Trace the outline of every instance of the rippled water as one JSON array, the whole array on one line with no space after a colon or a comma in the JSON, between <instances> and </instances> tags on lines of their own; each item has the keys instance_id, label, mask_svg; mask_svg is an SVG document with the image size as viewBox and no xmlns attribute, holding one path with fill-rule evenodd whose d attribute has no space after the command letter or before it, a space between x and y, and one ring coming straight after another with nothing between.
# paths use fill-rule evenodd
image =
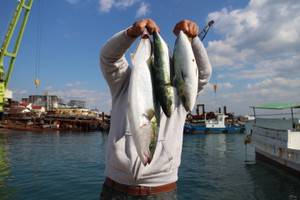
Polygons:
<instances>
[{"instance_id":1,"label":"rippled water","mask_svg":"<svg viewBox=\"0 0 300 200\"><path fill-rule=\"evenodd\" d=\"M38 200L45 199L49 200L82 199L98 199L103 178L104 162L104 148L106 140L106 135L99 132L91 133L27 133L1 130L0 135L0 200ZM261 162L245 164L245 149L243 143L244 135L230 135L186 135L184 139L182 160L179 177L178 199L201 199L205 200L218 199L223 200L235 199L239 200L248 199L253 199L265 200L274 199L282 200L289 199L293 200L300 199L300 179L265 163ZM253 148L248 148L248 160L254 160Z\"/></svg>"}]
</instances>

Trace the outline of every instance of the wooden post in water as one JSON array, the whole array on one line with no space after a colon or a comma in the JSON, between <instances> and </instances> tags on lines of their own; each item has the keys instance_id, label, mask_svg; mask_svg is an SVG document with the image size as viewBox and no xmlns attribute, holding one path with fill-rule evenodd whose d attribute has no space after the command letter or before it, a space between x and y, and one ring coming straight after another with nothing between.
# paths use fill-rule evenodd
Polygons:
<instances>
[{"instance_id":1,"label":"wooden post in water","mask_svg":"<svg viewBox=\"0 0 300 200\"><path fill-rule=\"evenodd\" d=\"M256 112L255 107L253 107L254 119L255 124L256 122Z\"/></svg>"},{"instance_id":2,"label":"wooden post in water","mask_svg":"<svg viewBox=\"0 0 300 200\"><path fill-rule=\"evenodd\" d=\"M102 120L103 124L105 120L105 114L106 113L102 112Z\"/></svg>"},{"instance_id":3,"label":"wooden post in water","mask_svg":"<svg viewBox=\"0 0 300 200\"><path fill-rule=\"evenodd\" d=\"M292 128L295 129L294 117L293 108L291 108L291 112L292 122Z\"/></svg>"}]
</instances>

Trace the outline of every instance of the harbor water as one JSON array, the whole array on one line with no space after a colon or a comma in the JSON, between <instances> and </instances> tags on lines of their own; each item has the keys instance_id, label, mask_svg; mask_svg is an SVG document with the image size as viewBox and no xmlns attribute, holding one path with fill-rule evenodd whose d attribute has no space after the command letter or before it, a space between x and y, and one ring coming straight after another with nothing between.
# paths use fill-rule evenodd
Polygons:
<instances>
[{"instance_id":1,"label":"harbor water","mask_svg":"<svg viewBox=\"0 0 300 200\"><path fill-rule=\"evenodd\" d=\"M99 199L100 190L103 181L105 145L108 136L100 132L88 133L38 133L11 131L0 131L0 200L64 200L68 199L85 200ZM185 135L184 140L181 166L179 171L178 192L178 199L229 200L278 200L295 200L300 199L300 179L282 170L263 162L255 162L254 147L248 146L247 158L249 162L245 162L245 147L243 143L244 135L240 134L211 134L207 135Z\"/></svg>"}]
</instances>

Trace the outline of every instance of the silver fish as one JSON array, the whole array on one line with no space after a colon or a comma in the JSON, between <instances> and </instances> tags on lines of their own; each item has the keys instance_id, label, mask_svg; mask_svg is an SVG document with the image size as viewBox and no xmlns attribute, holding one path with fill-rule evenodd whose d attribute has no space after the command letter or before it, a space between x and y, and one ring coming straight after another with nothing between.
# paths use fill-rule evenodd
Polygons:
<instances>
[{"instance_id":1,"label":"silver fish","mask_svg":"<svg viewBox=\"0 0 300 200\"><path fill-rule=\"evenodd\" d=\"M132 62L132 66L131 75L128 94L128 109L127 116L130 128L137 152L143 164L146 165L150 162L153 156L156 147L157 137L158 132L157 129L157 123L155 109L155 101L153 93L153 89L150 70L151 58L151 42L149 38L145 38L143 37L139 43L136 52L131 56Z\"/></svg>"},{"instance_id":2,"label":"silver fish","mask_svg":"<svg viewBox=\"0 0 300 200\"><path fill-rule=\"evenodd\" d=\"M174 75L174 84L177 89L179 97L181 100L186 111L188 112L192 111L196 101L198 89L198 69L192 48L191 43L186 35L181 31L180 32L175 43L174 51L173 55Z\"/></svg>"}]
</instances>

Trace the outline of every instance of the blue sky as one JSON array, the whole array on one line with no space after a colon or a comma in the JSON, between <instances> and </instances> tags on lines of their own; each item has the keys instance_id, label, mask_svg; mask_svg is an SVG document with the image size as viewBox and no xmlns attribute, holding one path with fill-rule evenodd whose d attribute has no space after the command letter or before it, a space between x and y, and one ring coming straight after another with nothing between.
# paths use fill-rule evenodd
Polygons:
<instances>
[{"instance_id":1,"label":"blue sky","mask_svg":"<svg viewBox=\"0 0 300 200\"><path fill-rule=\"evenodd\" d=\"M149 17L154 19L161 28L161 34L170 46L174 45L175 38L172 32L174 24L182 19L191 19L197 22L200 27L204 26L208 19L216 19L216 25L204 41L214 68L211 84L218 83L220 89L215 97L210 84L197 101L207 104L209 108L215 109L216 105L228 105L230 110L241 114L248 113L248 105L268 101L299 101L300 98L292 94L285 94L271 98L268 91L263 91L264 87L278 83L286 84L286 79L292 83L292 89L300 89L298 76L294 73L296 61L300 60L297 54L298 48L291 44L299 41L299 26L291 26L293 31L292 38L284 33L275 38L268 37L276 23L283 26L290 30L283 18L292 15L296 20L300 15L292 8L300 4L292 0L283 1L259 0L248 1L244 0L201 0L168 0L164 1L134 0L35 0L16 63L14 72L9 85L14 92L16 98L34 93L43 93L47 91L52 94L56 94L66 99L82 99L87 101L90 107L97 107L101 110L110 111L110 94L106 83L99 69L98 58L100 48L111 35L127 27L140 18ZM17 1L13 0L0 0L0 37L2 42ZM35 67L39 62L39 77L41 84L39 89L35 89L33 82L34 81ZM275 65L281 66L279 62L285 59L290 61L289 73L279 67L274 68ZM285 7L290 11L281 18L276 18L271 14ZM272 39L280 41L280 45L268 48L261 47L263 40L267 46L272 46ZM282 84L272 90L281 94ZM281 39L279 36L291 38L292 41ZM264 27L268 24L272 25L269 31ZM264 66L270 65L270 69L266 71ZM39 57L36 52L38 47L40 45ZM38 24L40 28L40 44L39 41ZM295 74L290 81L289 74ZM261 9L271 4L271 8ZM248 99L250 95L254 99Z\"/></svg>"}]
</instances>

